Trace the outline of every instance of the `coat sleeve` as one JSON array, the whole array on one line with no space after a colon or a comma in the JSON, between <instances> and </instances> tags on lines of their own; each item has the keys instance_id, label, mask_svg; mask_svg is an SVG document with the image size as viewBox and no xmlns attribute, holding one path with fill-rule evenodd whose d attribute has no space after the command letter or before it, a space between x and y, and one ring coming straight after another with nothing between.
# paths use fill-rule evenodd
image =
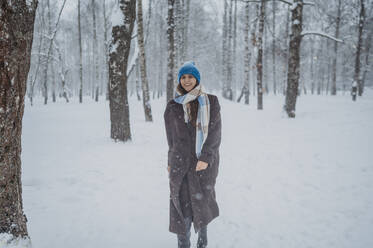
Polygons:
<instances>
[{"instance_id":1,"label":"coat sleeve","mask_svg":"<svg viewBox=\"0 0 373 248\"><path fill-rule=\"evenodd\" d=\"M209 164L210 166L213 161L216 152L218 152L221 141L221 124L220 105L217 97L215 96L214 95L213 99L210 104L211 107L210 112L210 121L208 129L208 135L202 148L201 154L199 158L199 160L203 161Z\"/></svg>"},{"instance_id":2,"label":"coat sleeve","mask_svg":"<svg viewBox=\"0 0 373 248\"><path fill-rule=\"evenodd\" d=\"M166 110L165 110L164 114L164 118L166 133L167 141L169 149L168 152L169 154L172 149L173 145L172 131L171 128L172 128L170 124L171 119L170 116L171 113L170 108L170 104L167 104ZM169 161L168 164L170 164Z\"/></svg>"}]
</instances>

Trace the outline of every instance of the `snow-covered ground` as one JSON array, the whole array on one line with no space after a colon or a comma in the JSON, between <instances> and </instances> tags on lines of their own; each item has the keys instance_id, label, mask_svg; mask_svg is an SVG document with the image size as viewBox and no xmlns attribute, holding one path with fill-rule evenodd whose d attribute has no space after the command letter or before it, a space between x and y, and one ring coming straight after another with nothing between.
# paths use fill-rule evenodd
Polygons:
<instances>
[{"instance_id":1,"label":"snow-covered ground","mask_svg":"<svg viewBox=\"0 0 373 248\"><path fill-rule=\"evenodd\" d=\"M296 119L288 119L282 111L283 96L264 96L264 111L256 111L255 99L251 99L251 106L229 102L220 98L223 128L220 170L217 183L217 198L220 208L220 216L208 226L209 247L230 248L258 247L263 248L333 248L362 248L373 247L373 159L372 155L373 133L373 92L371 91L353 103L349 96L302 96L298 98ZM166 168L167 147L163 119L165 99L152 100L154 123L144 123L142 104L134 98L130 99L131 124L133 141L128 143L116 143L111 140L108 102L95 103L88 97L84 104L60 102L44 106L41 99L33 108L26 104L23 126L22 144L23 190L24 208L28 221L28 227L34 248L150 248L177 247L175 235L168 232L169 189ZM193 232L192 241L195 247L196 238Z\"/></svg>"}]
</instances>

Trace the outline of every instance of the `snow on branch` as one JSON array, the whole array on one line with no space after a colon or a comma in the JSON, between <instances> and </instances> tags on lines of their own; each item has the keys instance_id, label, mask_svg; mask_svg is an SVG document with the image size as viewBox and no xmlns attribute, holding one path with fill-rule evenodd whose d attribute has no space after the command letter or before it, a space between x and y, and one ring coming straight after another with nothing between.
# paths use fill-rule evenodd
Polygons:
<instances>
[{"instance_id":1,"label":"snow on branch","mask_svg":"<svg viewBox=\"0 0 373 248\"><path fill-rule=\"evenodd\" d=\"M282 0L277 0L284 3L285 3L289 5L293 5L293 2L292 1Z\"/></svg>"},{"instance_id":2,"label":"snow on branch","mask_svg":"<svg viewBox=\"0 0 373 248\"><path fill-rule=\"evenodd\" d=\"M303 5L308 5L315 6L315 3L313 2L303 2Z\"/></svg>"},{"instance_id":3,"label":"snow on branch","mask_svg":"<svg viewBox=\"0 0 373 248\"><path fill-rule=\"evenodd\" d=\"M294 5L295 3L293 1L285 0L276 0L282 2L289 5ZM307 1L303 2L303 5L310 5L314 6L316 4L313 2L305 2ZM294 6L293 8L295 8Z\"/></svg>"},{"instance_id":4,"label":"snow on branch","mask_svg":"<svg viewBox=\"0 0 373 248\"><path fill-rule=\"evenodd\" d=\"M301 34L302 37L306 35L317 35L327 38L331 39L335 41L343 43L343 40L338 39L325 33L318 31L303 31Z\"/></svg>"}]
</instances>

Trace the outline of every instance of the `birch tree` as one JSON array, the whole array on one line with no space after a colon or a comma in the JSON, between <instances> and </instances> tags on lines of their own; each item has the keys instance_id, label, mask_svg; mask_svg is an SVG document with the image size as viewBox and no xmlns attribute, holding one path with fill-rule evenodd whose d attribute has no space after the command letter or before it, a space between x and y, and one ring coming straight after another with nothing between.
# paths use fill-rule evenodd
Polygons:
<instances>
[{"instance_id":1,"label":"birch tree","mask_svg":"<svg viewBox=\"0 0 373 248\"><path fill-rule=\"evenodd\" d=\"M21 1L1 0L0 21L1 52L0 55L0 77L1 81L0 88L0 131L1 129L0 141L0 234L5 233L11 234L16 238L21 237L28 238L28 233L26 224L27 220L23 210L22 192L21 171L21 145L22 123L24 108L24 101L26 89L27 79L30 67L31 50L32 46L35 16L38 1ZM13 238L4 242L12 243Z\"/></svg>"},{"instance_id":2,"label":"birch tree","mask_svg":"<svg viewBox=\"0 0 373 248\"><path fill-rule=\"evenodd\" d=\"M131 134L129 116L130 118L127 91L127 68L131 42L131 38L136 16L136 0L119 0L116 12L112 17L117 18L111 22L113 22L112 33L112 40L110 45L109 64L109 77L110 85L109 99L111 128L111 138L117 141L121 141L125 142L131 139Z\"/></svg>"}]
</instances>

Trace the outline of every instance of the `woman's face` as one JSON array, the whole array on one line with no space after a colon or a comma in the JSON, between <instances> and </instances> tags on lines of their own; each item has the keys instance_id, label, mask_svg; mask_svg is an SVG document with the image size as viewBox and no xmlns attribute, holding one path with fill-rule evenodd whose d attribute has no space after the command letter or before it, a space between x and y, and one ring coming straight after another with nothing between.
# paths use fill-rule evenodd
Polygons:
<instances>
[{"instance_id":1,"label":"woman's face","mask_svg":"<svg viewBox=\"0 0 373 248\"><path fill-rule=\"evenodd\" d=\"M197 82L196 78L191 74L184 74L180 79L181 86L188 92L194 88Z\"/></svg>"}]
</instances>

